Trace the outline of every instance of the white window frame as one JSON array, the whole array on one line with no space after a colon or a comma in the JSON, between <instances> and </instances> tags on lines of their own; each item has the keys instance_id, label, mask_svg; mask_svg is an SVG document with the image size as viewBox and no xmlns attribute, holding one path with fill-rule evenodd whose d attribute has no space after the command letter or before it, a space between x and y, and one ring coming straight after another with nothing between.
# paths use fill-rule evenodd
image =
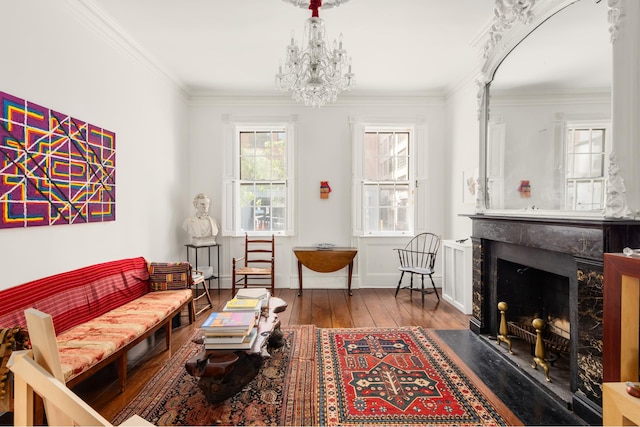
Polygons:
<instances>
[{"instance_id":1,"label":"white window frame","mask_svg":"<svg viewBox=\"0 0 640 427\"><path fill-rule=\"evenodd\" d=\"M294 206L295 202L294 179L295 166L294 161L294 152L296 137L296 117L278 117L242 118L223 116L223 137L224 155L223 178L223 202L221 231L223 236L243 236L247 234L254 236L270 235L274 234L278 236L290 236L294 234ZM267 230L258 230L246 231L241 229L240 170L240 131L282 131L286 132L286 145L287 169L285 181L286 189L286 218L284 230L275 231Z\"/></svg>"},{"instance_id":2,"label":"white window frame","mask_svg":"<svg viewBox=\"0 0 640 427\"><path fill-rule=\"evenodd\" d=\"M426 160L425 156L426 150L424 119L420 117L408 118L371 118L351 117L353 159L352 202L352 235L358 237L386 237L411 236L424 230L426 210L425 205L427 187ZM365 193L364 189L366 181L364 175L364 133L379 131L409 132L409 208L407 213L408 229L404 231L364 231L364 202Z\"/></svg>"},{"instance_id":3,"label":"white window frame","mask_svg":"<svg viewBox=\"0 0 640 427\"><path fill-rule=\"evenodd\" d=\"M612 143L611 136L611 121L595 119L594 120L585 119L581 120L567 120L564 129L564 157L565 181L564 179L565 209L576 211L575 206L576 200L574 199L572 207L567 206L567 202L569 195L567 194L569 181L591 181L591 184L596 181L602 182L603 188L602 198L600 207L595 209L585 210L585 212L595 212L604 209L606 204L606 194L607 172ZM586 178L582 179L568 176L568 167L567 163L569 159L567 151L568 147L567 137L570 129L604 129L605 135L604 142L604 158L603 173L601 177Z\"/></svg>"}]
</instances>

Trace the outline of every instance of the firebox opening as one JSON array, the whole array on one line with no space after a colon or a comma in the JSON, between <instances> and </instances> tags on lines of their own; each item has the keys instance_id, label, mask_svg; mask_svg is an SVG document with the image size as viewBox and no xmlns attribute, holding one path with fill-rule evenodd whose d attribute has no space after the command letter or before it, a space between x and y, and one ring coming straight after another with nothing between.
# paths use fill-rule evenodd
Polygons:
<instances>
[{"instance_id":1,"label":"firebox opening","mask_svg":"<svg viewBox=\"0 0 640 427\"><path fill-rule=\"evenodd\" d=\"M519 366L535 380L569 405L572 399L571 382L571 360L569 343L571 334L570 313L570 285L568 277L497 257L496 262L496 301L507 303L506 320L511 323L509 333L514 352L512 356L504 350L503 355ZM536 332L531 323L536 317L545 321L546 325L543 335L551 382L547 382L542 368L533 369L532 364L535 350ZM496 327L499 327L500 313L496 306Z\"/></svg>"},{"instance_id":2,"label":"firebox opening","mask_svg":"<svg viewBox=\"0 0 640 427\"><path fill-rule=\"evenodd\" d=\"M567 277L504 260L498 258L497 279L497 300L506 302L508 306L507 319L522 324L530 325L534 318L540 318L546 322L547 331L560 336L566 339L570 339L569 281Z\"/></svg>"}]
</instances>

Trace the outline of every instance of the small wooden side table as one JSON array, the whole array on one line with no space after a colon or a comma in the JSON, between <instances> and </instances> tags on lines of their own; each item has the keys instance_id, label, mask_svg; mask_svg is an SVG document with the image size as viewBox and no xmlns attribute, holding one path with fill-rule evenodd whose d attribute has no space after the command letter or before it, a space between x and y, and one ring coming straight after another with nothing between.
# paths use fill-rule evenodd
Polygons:
<instances>
[{"instance_id":1,"label":"small wooden side table","mask_svg":"<svg viewBox=\"0 0 640 427\"><path fill-rule=\"evenodd\" d=\"M307 247L294 247L293 251L298 260L299 288L298 297L302 294L303 283L302 270L302 265L314 271L323 273L336 271L348 266L348 290L350 297L352 294L351 288L353 267L353 261L357 253L357 248L351 247L333 247L329 248Z\"/></svg>"}]
</instances>

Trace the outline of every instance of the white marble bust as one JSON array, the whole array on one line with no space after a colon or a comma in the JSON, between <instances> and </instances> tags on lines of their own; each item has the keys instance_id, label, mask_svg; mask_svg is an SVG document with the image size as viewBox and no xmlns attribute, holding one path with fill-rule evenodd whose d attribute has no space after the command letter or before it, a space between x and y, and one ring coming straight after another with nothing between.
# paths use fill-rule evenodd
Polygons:
<instances>
[{"instance_id":1,"label":"white marble bust","mask_svg":"<svg viewBox=\"0 0 640 427\"><path fill-rule=\"evenodd\" d=\"M193 204L196 209L196 213L191 217L186 219L183 224L183 229L188 232L191 237L191 244L198 246L216 244L215 238L218 233L218 224L216 220L209 216L208 212L210 203L210 199L204 193L199 193L194 197Z\"/></svg>"}]
</instances>

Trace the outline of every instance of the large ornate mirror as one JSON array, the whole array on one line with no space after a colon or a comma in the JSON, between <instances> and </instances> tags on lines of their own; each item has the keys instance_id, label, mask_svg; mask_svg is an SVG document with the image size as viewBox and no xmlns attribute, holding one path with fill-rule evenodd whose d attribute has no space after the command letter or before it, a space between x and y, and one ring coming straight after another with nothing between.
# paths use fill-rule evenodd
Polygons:
<instances>
[{"instance_id":1,"label":"large ornate mirror","mask_svg":"<svg viewBox=\"0 0 640 427\"><path fill-rule=\"evenodd\" d=\"M481 177L484 183L482 196L483 210L498 213L536 215L601 216L605 205L606 185L612 141L611 120L612 45L610 41L606 2L589 0L547 1L550 6L545 9L530 8L531 22L522 24L518 39L500 42L490 54L484 70L487 82L483 92L481 137L484 148Z\"/></svg>"}]
</instances>

